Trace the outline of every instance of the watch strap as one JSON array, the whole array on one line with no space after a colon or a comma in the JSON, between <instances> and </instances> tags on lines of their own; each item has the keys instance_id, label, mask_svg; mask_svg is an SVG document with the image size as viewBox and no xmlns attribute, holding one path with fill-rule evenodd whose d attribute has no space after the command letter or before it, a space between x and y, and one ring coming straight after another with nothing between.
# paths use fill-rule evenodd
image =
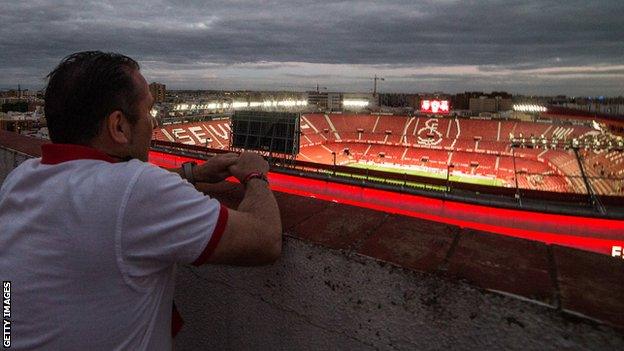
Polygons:
<instances>
[{"instance_id":1,"label":"watch strap","mask_svg":"<svg viewBox=\"0 0 624 351\"><path fill-rule=\"evenodd\" d=\"M263 180L268 183L268 179L267 179L266 175L260 172L252 172L245 176L245 177L242 182L243 185L246 185L249 180L257 178Z\"/></svg>"},{"instance_id":2,"label":"watch strap","mask_svg":"<svg viewBox=\"0 0 624 351\"><path fill-rule=\"evenodd\" d=\"M183 162L182 167L183 175L186 180L193 185L195 185L195 180L193 171L196 165L196 162Z\"/></svg>"}]
</instances>

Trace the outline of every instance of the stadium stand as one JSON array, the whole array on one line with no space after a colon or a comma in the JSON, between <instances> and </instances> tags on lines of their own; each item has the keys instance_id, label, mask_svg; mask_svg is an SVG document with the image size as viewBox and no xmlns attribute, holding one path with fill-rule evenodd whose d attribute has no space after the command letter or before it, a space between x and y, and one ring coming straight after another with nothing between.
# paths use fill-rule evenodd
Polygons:
<instances>
[{"instance_id":1,"label":"stadium stand","mask_svg":"<svg viewBox=\"0 0 624 351\"><path fill-rule=\"evenodd\" d=\"M302 116L301 120L302 130L304 125L309 126L311 130L307 130L310 132L315 133L321 136L322 138L326 139L331 136L329 134L331 130L331 126L327 122L324 115L320 114L307 114Z\"/></svg>"},{"instance_id":2,"label":"stadium stand","mask_svg":"<svg viewBox=\"0 0 624 351\"><path fill-rule=\"evenodd\" d=\"M460 130L459 138L464 139L468 139L472 140L475 136L483 140L492 141L496 141L497 139L498 128L501 122L493 121L472 119L470 120L459 120Z\"/></svg>"},{"instance_id":3,"label":"stadium stand","mask_svg":"<svg viewBox=\"0 0 624 351\"><path fill-rule=\"evenodd\" d=\"M212 148L225 149L229 147L229 141L231 129L229 120L217 120L210 121L187 123L165 125L155 129L153 133L153 138L157 140L170 141L177 142L189 145L206 145Z\"/></svg>"},{"instance_id":4,"label":"stadium stand","mask_svg":"<svg viewBox=\"0 0 624 351\"><path fill-rule=\"evenodd\" d=\"M477 145L477 141L473 140L465 139L458 139L455 144L454 147L455 150L459 150L471 152L476 150Z\"/></svg>"},{"instance_id":5,"label":"stadium stand","mask_svg":"<svg viewBox=\"0 0 624 351\"><path fill-rule=\"evenodd\" d=\"M301 149L297 159L327 164L334 163L332 152L336 153L336 163L342 165L357 162L368 162L405 167L425 167L443 171L452 163L455 172L471 175L498 178L507 186L515 185L514 172L519 172L518 182L519 188L553 191L566 191L584 194L587 190L575 157L571 151L550 148L550 143L543 145L541 138L567 140L599 133L587 125L576 125L566 122L557 124L544 122L536 123L509 120L503 121L477 119L359 114L325 114L315 113L301 115ZM213 148L226 149L229 144L229 120L164 125L154 131L154 139L194 145L207 145ZM624 157L621 152L585 153L585 170L595 194L621 194L623 186L621 179L624 175ZM537 148L516 148L512 151L510 133L518 138L521 132L527 146L531 146L531 135L536 139ZM515 167L512 157L515 153Z\"/></svg>"},{"instance_id":6,"label":"stadium stand","mask_svg":"<svg viewBox=\"0 0 624 351\"><path fill-rule=\"evenodd\" d=\"M498 123L500 127L497 127L497 136L496 141L507 142L509 141L509 135L515 133L515 128L517 123L513 121L499 121Z\"/></svg>"},{"instance_id":7,"label":"stadium stand","mask_svg":"<svg viewBox=\"0 0 624 351\"><path fill-rule=\"evenodd\" d=\"M528 137L533 136L538 137L542 135L546 136L549 130L551 130L553 126L552 124L541 124L525 122L517 122L514 131L514 135L518 135L522 134L523 136ZM569 130L565 129L565 133Z\"/></svg>"}]
</instances>

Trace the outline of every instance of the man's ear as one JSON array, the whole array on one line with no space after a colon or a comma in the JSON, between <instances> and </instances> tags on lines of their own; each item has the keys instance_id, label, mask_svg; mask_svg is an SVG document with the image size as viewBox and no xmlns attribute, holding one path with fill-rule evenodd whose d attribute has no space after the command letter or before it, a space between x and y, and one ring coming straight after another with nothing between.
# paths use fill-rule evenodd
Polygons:
<instances>
[{"instance_id":1,"label":"man's ear","mask_svg":"<svg viewBox=\"0 0 624 351\"><path fill-rule=\"evenodd\" d=\"M130 126L122 111L117 110L114 111L105 118L105 123L104 127L106 132L115 143L120 144L128 144L130 141Z\"/></svg>"}]
</instances>

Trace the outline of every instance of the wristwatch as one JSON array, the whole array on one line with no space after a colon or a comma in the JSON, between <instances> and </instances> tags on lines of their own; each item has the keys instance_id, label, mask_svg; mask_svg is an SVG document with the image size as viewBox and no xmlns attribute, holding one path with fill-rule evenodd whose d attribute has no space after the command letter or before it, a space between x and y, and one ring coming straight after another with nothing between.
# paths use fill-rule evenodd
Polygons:
<instances>
[{"instance_id":1,"label":"wristwatch","mask_svg":"<svg viewBox=\"0 0 624 351\"><path fill-rule=\"evenodd\" d=\"M245 185L249 182L248 181L255 178L263 180L268 184L268 180L265 174L264 174L260 172L251 172L243 179L242 184Z\"/></svg>"},{"instance_id":2,"label":"wristwatch","mask_svg":"<svg viewBox=\"0 0 624 351\"><path fill-rule=\"evenodd\" d=\"M192 162L184 162L182 165L183 178L193 185L195 185L195 182L193 170L197 164L198 163L190 161Z\"/></svg>"}]
</instances>

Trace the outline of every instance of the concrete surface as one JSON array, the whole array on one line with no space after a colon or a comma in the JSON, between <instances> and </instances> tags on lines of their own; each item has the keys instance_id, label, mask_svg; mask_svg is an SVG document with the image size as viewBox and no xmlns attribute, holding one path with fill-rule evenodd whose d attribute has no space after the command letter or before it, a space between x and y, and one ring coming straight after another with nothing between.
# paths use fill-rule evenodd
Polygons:
<instances>
[{"instance_id":1,"label":"concrete surface","mask_svg":"<svg viewBox=\"0 0 624 351\"><path fill-rule=\"evenodd\" d=\"M331 249L292 237L286 237L282 259L270 266L250 268L219 266L179 267L176 291L176 303L186 323L176 340L176 350L390 350L491 349L532 350L586 349L624 349L624 336L612 328L569 316L552 307L482 290L460 281L443 278L433 274L416 272L348 251Z\"/></svg>"}]
</instances>

